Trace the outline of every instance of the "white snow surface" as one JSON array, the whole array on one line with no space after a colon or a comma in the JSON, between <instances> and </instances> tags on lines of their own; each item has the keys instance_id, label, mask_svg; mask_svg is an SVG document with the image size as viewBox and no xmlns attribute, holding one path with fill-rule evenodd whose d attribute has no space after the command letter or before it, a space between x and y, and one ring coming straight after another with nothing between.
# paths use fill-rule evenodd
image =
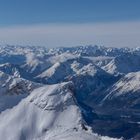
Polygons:
<instances>
[{"instance_id":1,"label":"white snow surface","mask_svg":"<svg viewBox=\"0 0 140 140\"><path fill-rule=\"evenodd\" d=\"M0 116L0 139L5 140L117 140L106 137L102 137L92 133L91 129L83 122L80 110L78 106L77 106L73 96L72 88L72 84L73 83L69 82L68 83L64 83L52 85L47 85L34 90L29 96L21 101L18 105L11 109L2 112ZM87 131L83 129L82 125L86 125L84 126L87 127Z\"/></svg>"}]
</instances>

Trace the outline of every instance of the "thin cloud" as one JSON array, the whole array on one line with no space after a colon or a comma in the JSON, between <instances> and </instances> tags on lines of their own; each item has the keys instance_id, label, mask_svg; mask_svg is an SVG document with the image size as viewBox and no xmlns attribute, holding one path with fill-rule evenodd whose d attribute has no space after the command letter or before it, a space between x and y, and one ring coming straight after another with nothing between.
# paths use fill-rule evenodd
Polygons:
<instances>
[{"instance_id":1,"label":"thin cloud","mask_svg":"<svg viewBox=\"0 0 140 140\"><path fill-rule=\"evenodd\" d=\"M67 46L83 45L90 44L96 44L114 47L121 47L126 46L131 47L140 46L140 22L138 21L136 22L116 22L118 23L113 22L109 23L81 24L56 24L38 25L20 26L6 27L0 28L0 42L4 44L10 44L29 45L38 45L50 47Z\"/></svg>"}]
</instances>

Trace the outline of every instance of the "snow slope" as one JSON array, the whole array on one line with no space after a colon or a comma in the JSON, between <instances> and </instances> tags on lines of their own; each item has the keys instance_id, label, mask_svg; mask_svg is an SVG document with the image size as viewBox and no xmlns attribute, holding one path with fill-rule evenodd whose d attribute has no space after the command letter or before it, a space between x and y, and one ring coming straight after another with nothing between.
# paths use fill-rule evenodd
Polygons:
<instances>
[{"instance_id":1,"label":"snow slope","mask_svg":"<svg viewBox=\"0 0 140 140\"><path fill-rule=\"evenodd\" d=\"M117 82L110 87L105 93L102 100L101 101L99 105L105 112L109 112L109 114L116 113L116 116L122 116L124 115L131 116L139 118L140 99L140 72L132 72L127 74L123 77Z\"/></svg>"},{"instance_id":2,"label":"snow slope","mask_svg":"<svg viewBox=\"0 0 140 140\"><path fill-rule=\"evenodd\" d=\"M73 83L69 82L68 83L64 83L53 85L48 86L48 85L37 89L32 92L30 96L29 96L23 100L16 106L13 109L7 110L1 113L0 118L0 139L9 140L73 140L71 139L80 140L101 140L102 138L92 133L92 132L89 127L85 125L85 123L82 118L80 109L78 107L73 96L72 88L72 84ZM108 140L110 140L109 137Z\"/></svg>"}]
</instances>

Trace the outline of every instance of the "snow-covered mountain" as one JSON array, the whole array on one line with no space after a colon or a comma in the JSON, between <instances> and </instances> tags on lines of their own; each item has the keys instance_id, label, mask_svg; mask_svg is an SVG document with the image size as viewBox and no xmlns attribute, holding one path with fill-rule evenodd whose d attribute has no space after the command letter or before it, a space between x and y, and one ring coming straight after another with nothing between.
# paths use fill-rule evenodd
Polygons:
<instances>
[{"instance_id":1,"label":"snow-covered mountain","mask_svg":"<svg viewBox=\"0 0 140 140\"><path fill-rule=\"evenodd\" d=\"M81 112L79 108L78 107L73 95L72 88L73 90L72 83L60 83L62 84L57 84L48 86L44 86L33 91L28 97L23 100L16 106L12 109L11 110L7 110L0 115L0 137L1 139L10 140L35 140L33 139L42 140L73 140L71 139L80 140L102 140L108 137L101 137L96 135L92 133L91 128L87 127L82 117ZM110 139L109 137L108 140Z\"/></svg>"},{"instance_id":2,"label":"snow-covered mountain","mask_svg":"<svg viewBox=\"0 0 140 140\"><path fill-rule=\"evenodd\" d=\"M140 80L140 48L109 48L97 46L82 46L67 48L60 48L48 49L44 47L28 46L13 46L8 45L4 46L0 46L0 125L0 139L11 140L71 140L101 140L110 139L112 138L99 136L97 133L101 135L120 138L123 137L127 139L132 138L137 138L140 133L140 124L139 126L140 118L140 90L139 86ZM129 127L123 127L124 124L131 126ZM111 123L110 127L107 123Z\"/></svg>"},{"instance_id":3,"label":"snow-covered mountain","mask_svg":"<svg viewBox=\"0 0 140 140\"><path fill-rule=\"evenodd\" d=\"M0 71L0 112L6 110L6 109L11 108L16 105L24 98L28 96L32 90L36 88L41 86L41 84L36 83L20 78L15 76L11 76Z\"/></svg>"},{"instance_id":4,"label":"snow-covered mountain","mask_svg":"<svg viewBox=\"0 0 140 140\"><path fill-rule=\"evenodd\" d=\"M140 72L132 72L127 74L123 77L117 82L108 89L106 93L107 94L102 101L103 106L105 107L106 105L111 107L106 107L110 109L113 108L113 111L117 110L122 112L122 110L124 114L127 110L127 115L129 112L129 115L134 115L131 113L139 114L140 100ZM126 111L123 111L124 110Z\"/></svg>"},{"instance_id":5,"label":"snow-covered mountain","mask_svg":"<svg viewBox=\"0 0 140 140\"><path fill-rule=\"evenodd\" d=\"M121 55L116 57L110 61L107 65L103 66L102 68L108 72L113 74L117 74L121 73L122 74L126 74L130 72L136 72L140 70L140 55L134 54L124 54L126 55Z\"/></svg>"}]
</instances>

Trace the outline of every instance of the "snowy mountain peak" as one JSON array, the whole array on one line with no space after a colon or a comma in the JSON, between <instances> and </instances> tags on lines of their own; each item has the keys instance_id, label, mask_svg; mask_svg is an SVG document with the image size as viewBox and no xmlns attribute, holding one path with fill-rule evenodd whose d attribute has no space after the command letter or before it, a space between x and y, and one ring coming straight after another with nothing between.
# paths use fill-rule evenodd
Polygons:
<instances>
[{"instance_id":1,"label":"snowy mountain peak","mask_svg":"<svg viewBox=\"0 0 140 140\"><path fill-rule=\"evenodd\" d=\"M43 87L37 89L32 92L31 95L23 100L16 106L12 109L11 110L7 110L0 115L0 121L1 125L0 130L0 137L1 139L12 140L31 140L35 139L40 140L70 140L74 139L79 140L103 140L105 139L110 140L114 140L116 139L111 139L107 137L101 137L94 134L92 132L90 128L84 124L81 113L80 109L76 104L74 100L73 94L71 90L72 86L72 82L67 82L69 83L64 83L52 85L47 85Z\"/></svg>"},{"instance_id":2,"label":"snowy mountain peak","mask_svg":"<svg viewBox=\"0 0 140 140\"><path fill-rule=\"evenodd\" d=\"M73 84L71 82L67 82L65 83L50 85L48 85L35 90L32 94L32 96L30 96L30 102L32 102L39 107L45 110L58 110L62 109L63 111L63 107L65 108L66 106L74 104L74 102L73 98L74 98L72 94L73 94L71 90L73 88Z\"/></svg>"}]
</instances>

